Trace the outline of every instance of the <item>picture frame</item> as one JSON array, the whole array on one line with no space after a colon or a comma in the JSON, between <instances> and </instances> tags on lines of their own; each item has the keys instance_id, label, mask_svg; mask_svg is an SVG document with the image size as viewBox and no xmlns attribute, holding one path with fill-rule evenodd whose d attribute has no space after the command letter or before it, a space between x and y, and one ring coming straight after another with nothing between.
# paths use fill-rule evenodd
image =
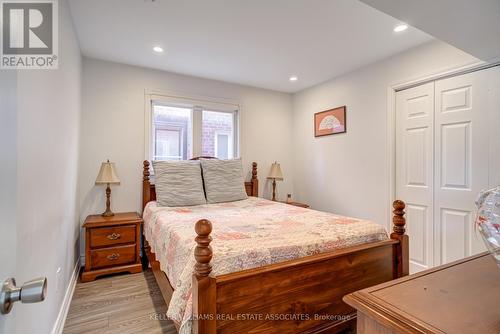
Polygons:
<instances>
[{"instance_id":1,"label":"picture frame","mask_svg":"<svg viewBox=\"0 0 500 334\"><path fill-rule=\"evenodd\" d=\"M315 113L314 116L314 136L319 137L342 133L346 133L347 128L346 125L346 106L343 106L335 108Z\"/></svg>"}]
</instances>

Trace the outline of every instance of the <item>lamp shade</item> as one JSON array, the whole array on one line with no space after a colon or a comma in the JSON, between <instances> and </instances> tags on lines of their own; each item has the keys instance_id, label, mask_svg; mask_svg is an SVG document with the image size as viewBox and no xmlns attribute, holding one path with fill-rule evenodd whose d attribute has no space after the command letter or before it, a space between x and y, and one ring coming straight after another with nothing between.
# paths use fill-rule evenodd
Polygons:
<instances>
[{"instance_id":1,"label":"lamp shade","mask_svg":"<svg viewBox=\"0 0 500 334\"><path fill-rule=\"evenodd\" d=\"M283 176L280 165L280 164L276 162L271 165L271 170L268 176L268 180L269 179L283 180Z\"/></svg>"},{"instance_id":2,"label":"lamp shade","mask_svg":"<svg viewBox=\"0 0 500 334\"><path fill-rule=\"evenodd\" d=\"M107 161L108 162L103 162L101 166L100 170L95 182L96 185L103 184L120 184L120 181L117 175L115 167L115 164L111 162Z\"/></svg>"}]
</instances>

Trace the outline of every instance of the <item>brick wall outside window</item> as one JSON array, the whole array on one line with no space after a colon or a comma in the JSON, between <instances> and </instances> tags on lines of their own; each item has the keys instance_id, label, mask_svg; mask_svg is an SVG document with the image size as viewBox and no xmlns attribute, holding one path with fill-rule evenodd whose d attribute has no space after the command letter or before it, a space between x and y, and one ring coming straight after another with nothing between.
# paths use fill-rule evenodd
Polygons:
<instances>
[{"instance_id":1,"label":"brick wall outside window","mask_svg":"<svg viewBox=\"0 0 500 334\"><path fill-rule=\"evenodd\" d=\"M230 140L232 140L233 128L233 115L229 113L219 112L203 111L202 138L202 156L215 156L215 137L217 133L225 133L230 135Z\"/></svg>"}]
</instances>

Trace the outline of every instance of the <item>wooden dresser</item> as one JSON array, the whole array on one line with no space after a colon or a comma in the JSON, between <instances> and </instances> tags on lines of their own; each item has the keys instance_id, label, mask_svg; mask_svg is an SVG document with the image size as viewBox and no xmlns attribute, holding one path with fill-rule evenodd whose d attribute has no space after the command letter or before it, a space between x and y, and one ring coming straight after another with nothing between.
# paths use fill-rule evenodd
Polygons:
<instances>
[{"instance_id":1,"label":"wooden dresser","mask_svg":"<svg viewBox=\"0 0 500 334\"><path fill-rule=\"evenodd\" d=\"M113 216L109 217L104 217L100 215L92 215L88 216L83 225L86 231L85 268L81 277L82 282L92 281L99 276L109 274L121 272L128 272L135 273L143 271L140 259L140 241L142 218L135 212L128 213L117 213Z\"/></svg>"},{"instance_id":2,"label":"wooden dresser","mask_svg":"<svg viewBox=\"0 0 500 334\"><path fill-rule=\"evenodd\" d=\"M476 333L481 334L500 333L500 269L496 264L492 256L487 253L483 253L472 257L362 290L355 292L344 297L346 303L357 309L357 333L361 334L418 333L436 333L469 334Z\"/></svg>"}]
</instances>

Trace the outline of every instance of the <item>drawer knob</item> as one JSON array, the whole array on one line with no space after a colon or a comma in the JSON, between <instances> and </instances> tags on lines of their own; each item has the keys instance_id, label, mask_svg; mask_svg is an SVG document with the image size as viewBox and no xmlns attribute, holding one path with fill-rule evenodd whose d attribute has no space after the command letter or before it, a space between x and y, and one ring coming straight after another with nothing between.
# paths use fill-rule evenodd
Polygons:
<instances>
[{"instance_id":1,"label":"drawer knob","mask_svg":"<svg viewBox=\"0 0 500 334\"><path fill-rule=\"evenodd\" d=\"M107 235L107 238L110 240L116 240L120 238L122 236L118 233L114 233Z\"/></svg>"},{"instance_id":2,"label":"drawer knob","mask_svg":"<svg viewBox=\"0 0 500 334\"><path fill-rule=\"evenodd\" d=\"M107 259L113 261L111 260L116 260L118 259L120 255L116 253L114 253L112 254L107 256Z\"/></svg>"}]
</instances>

